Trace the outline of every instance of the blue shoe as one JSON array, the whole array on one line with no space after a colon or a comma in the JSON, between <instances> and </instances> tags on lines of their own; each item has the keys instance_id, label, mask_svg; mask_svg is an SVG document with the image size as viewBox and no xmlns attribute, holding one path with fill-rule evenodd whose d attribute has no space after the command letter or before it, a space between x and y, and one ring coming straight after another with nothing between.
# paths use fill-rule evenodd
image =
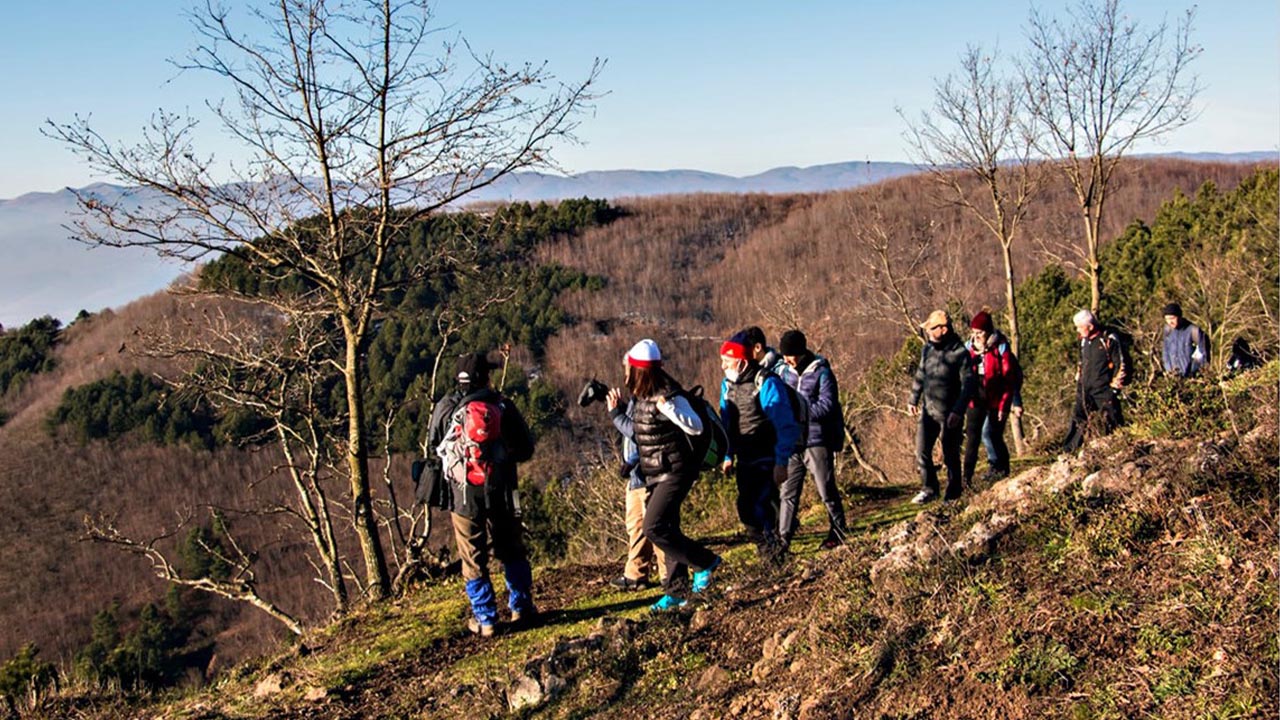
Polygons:
<instances>
[{"instance_id":1,"label":"blue shoe","mask_svg":"<svg viewBox=\"0 0 1280 720\"><path fill-rule=\"evenodd\" d=\"M650 606L649 611L655 613L676 610L685 606L687 601L668 595L664 595L656 602Z\"/></svg>"},{"instance_id":2,"label":"blue shoe","mask_svg":"<svg viewBox=\"0 0 1280 720\"><path fill-rule=\"evenodd\" d=\"M708 567L693 574L691 588L693 593L700 593L706 590L710 585L712 578L712 573L721 565L722 559L717 555L714 560Z\"/></svg>"}]
</instances>

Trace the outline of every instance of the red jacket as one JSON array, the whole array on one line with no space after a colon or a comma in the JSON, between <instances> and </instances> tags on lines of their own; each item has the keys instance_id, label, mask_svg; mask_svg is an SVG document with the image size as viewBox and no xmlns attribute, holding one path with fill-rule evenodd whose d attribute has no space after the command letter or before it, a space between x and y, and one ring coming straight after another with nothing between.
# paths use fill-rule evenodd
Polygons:
<instances>
[{"instance_id":1,"label":"red jacket","mask_svg":"<svg viewBox=\"0 0 1280 720\"><path fill-rule=\"evenodd\" d=\"M982 407L1002 411L1007 418L1014 399L1020 391L1022 382L1022 373L1018 361L1004 336L997 332L989 336L986 351L979 353L973 348L972 341L966 342L972 368L980 383L978 395L970 402L969 407Z\"/></svg>"}]
</instances>

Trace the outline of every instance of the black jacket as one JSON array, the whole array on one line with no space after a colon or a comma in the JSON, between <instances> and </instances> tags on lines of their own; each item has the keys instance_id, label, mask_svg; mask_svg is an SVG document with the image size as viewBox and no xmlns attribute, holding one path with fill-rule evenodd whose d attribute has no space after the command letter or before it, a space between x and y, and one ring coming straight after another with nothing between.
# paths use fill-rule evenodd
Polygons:
<instances>
[{"instance_id":1,"label":"black jacket","mask_svg":"<svg viewBox=\"0 0 1280 720\"><path fill-rule=\"evenodd\" d=\"M1109 387L1117 374L1123 370L1125 383L1132 377L1129 360L1121 339L1113 329L1103 327L1094 337L1080 340L1080 367L1079 384L1081 389L1087 392L1099 392Z\"/></svg>"}]
</instances>

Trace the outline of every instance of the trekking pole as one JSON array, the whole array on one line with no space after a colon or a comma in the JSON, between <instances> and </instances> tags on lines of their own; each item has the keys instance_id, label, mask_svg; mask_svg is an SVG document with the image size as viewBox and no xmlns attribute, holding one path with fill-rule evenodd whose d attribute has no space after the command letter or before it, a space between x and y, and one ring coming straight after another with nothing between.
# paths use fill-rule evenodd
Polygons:
<instances>
[{"instance_id":1,"label":"trekking pole","mask_svg":"<svg viewBox=\"0 0 1280 720\"><path fill-rule=\"evenodd\" d=\"M511 343L506 343L500 347L500 352L503 358L503 362L502 373L498 389L501 391L505 389L505 384L511 349Z\"/></svg>"}]
</instances>

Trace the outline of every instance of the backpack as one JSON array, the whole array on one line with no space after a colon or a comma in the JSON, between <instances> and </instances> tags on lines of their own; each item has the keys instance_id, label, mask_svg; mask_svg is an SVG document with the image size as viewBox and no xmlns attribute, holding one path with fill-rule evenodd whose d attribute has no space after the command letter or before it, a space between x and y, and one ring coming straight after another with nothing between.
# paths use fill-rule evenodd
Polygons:
<instances>
[{"instance_id":1,"label":"backpack","mask_svg":"<svg viewBox=\"0 0 1280 720\"><path fill-rule=\"evenodd\" d=\"M486 484L493 470L494 465L503 461L505 454L501 428L502 408L500 403L494 400L475 399L460 404L453 414L444 438L437 449L437 454L442 458L444 474L455 486L465 484L481 486Z\"/></svg>"},{"instance_id":2,"label":"backpack","mask_svg":"<svg viewBox=\"0 0 1280 720\"><path fill-rule=\"evenodd\" d=\"M797 449L803 449L807 444L809 428L810 404L808 398L799 393L797 389L775 374L779 384L783 387L793 413L793 417L799 429L799 438L797 442ZM766 378L772 374L761 371L755 376L753 399L758 400L759 393Z\"/></svg>"},{"instance_id":3,"label":"backpack","mask_svg":"<svg viewBox=\"0 0 1280 720\"><path fill-rule=\"evenodd\" d=\"M719 415L712 404L705 398L703 389L700 385L687 390L683 390L678 394L683 395L701 421L703 432L697 436L684 435L690 445L694 459L699 463L702 470L718 469L726 456L728 445L728 433Z\"/></svg>"},{"instance_id":4,"label":"backpack","mask_svg":"<svg viewBox=\"0 0 1280 720\"><path fill-rule=\"evenodd\" d=\"M448 484L443 478L438 457L428 457L414 460L411 467L411 476L415 490L415 505L452 510L452 495L449 491Z\"/></svg>"}]
</instances>

